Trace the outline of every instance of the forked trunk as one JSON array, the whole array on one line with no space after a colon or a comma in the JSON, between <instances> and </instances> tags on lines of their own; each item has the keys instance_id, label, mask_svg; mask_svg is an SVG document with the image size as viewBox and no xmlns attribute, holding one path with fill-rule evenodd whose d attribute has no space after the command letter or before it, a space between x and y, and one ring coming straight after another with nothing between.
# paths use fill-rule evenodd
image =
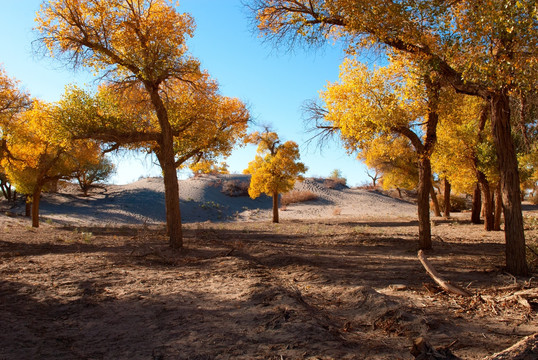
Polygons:
<instances>
[{"instance_id":1,"label":"forked trunk","mask_svg":"<svg viewBox=\"0 0 538 360\"><path fill-rule=\"evenodd\" d=\"M507 271L514 275L521 276L528 276L528 268L526 260L526 253L522 211L520 193L520 182L518 170L518 164L512 137L510 123L510 113L509 98L507 89L499 92L492 94L490 100L492 111L493 134L499 163L500 177L502 193L502 200L505 223L506 261Z\"/></svg>"},{"instance_id":2,"label":"forked trunk","mask_svg":"<svg viewBox=\"0 0 538 360\"><path fill-rule=\"evenodd\" d=\"M432 248L431 234L430 211L429 201L431 185L431 163L429 157L420 154L419 165L419 173L418 196L418 209L419 231L419 245L420 249L426 250Z\"/></svg>"},{"instance_id":3,"label":"forked trunk","mask_svg":"<svg viewBox=\"0 0 538 360\"><path fill-rule=\"evenodd\" d=\"M473 194L472 204L471 219L471 223L476 224L480 224L480 214L482 205L481 192L478 182L475 186Z\"/></svg>"},{"instance_id":4,"label":"forked trunk","mask_svg":"<svg viewBox=\"0 0 538 360\"><path fill-rule=\"evenodd\" d=\"M34 189L34 191L32 195L31 217L32 221L32 227L37 228L39 227L39 209L41 192L41 188L42 187L38 186Z\"/></svg>"},{"instance_id":5,"label":"forked trunk","mask_svg":"<svg viewBox=\"0 0 538 360\"><path fill-rule=\"evenodd\" d=\"M278 209L279 201L279 194L276 192L274 192L272 197L273 203L273 217L272 222L275 223L279 223L279 213Z\"/></svg>"}]
</instances>

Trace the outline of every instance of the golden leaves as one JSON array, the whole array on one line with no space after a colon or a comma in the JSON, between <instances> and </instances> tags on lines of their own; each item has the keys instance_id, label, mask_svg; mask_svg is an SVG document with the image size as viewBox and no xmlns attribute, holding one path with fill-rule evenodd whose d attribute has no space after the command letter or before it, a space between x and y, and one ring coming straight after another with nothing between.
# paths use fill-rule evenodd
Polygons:
<instances>
[{"instance_id":1,"label":"golden leaves","mask_svg":"<svg viewBox=\"0 0 538 360\"><path fill-rule=\"evenodd\" d=\"M288 141L281 144L277 134L273 132L265 132L261 133L255 132L247 137L248 143L258 143L258 150L255 159L249 163L248 168L243 172L252 175L248 192L253 199L263 193L272 196L290 191L293 187L296 180L301 178L300 174L305 173L307 169L305 165L297 160L300 158L298 146L294 141Z\"/></svg>"},{"instance_id":2,"label":"golden leaves","mask_svg":"<svg viewBox=\"0 0 538 360\"><path fill-rule=\"evenodd\" d=\"M43 5L36 18L36 28L42 35L41 41L47 46L51 55L67 55L70 62L92 68L97 73L106 70L109 76L122 79L133 75L141 81L162 81L190 71L192 59L185 58L187 48L185 42L187 37L192 37L194 30L194 20L187 14L181 14L176 11L172 3L166 0L51 0Z\"/></svg>"}]
</instances>

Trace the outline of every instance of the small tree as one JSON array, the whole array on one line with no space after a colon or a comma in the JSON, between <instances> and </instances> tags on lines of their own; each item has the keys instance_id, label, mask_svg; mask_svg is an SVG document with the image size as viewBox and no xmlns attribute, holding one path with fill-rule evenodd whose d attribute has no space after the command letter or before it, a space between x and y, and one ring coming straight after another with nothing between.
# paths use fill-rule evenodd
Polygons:
<instances>
[{"instance_id":1,"label":"small tree","mask_svg":"<svg viewBox=\"0 0 538 360\"><path fill-rule=\"evenodd\" d=\"M15 186L17 191L28 196L31 204L32 227L39 227L39 209L41 193L60 179L68 179L77 168L79 163L84 162L88 163L97 161L91 159L99 157L100 151L91 151L99 148L86 141L73 141L62 132L58 122L57 114L52 106L43 102L35 101L32 109L24 112L12 124L4 138L6 150L10 154L2 160L1 165L5 170L9 182Z\"/></svg>"},{"instance_id":2,"label":"small tree","mask_svg":"<svg viewBox=\"0 0 538 360\"><path fill-rule=\"evenodd\" d=\"M273 197L273 223L279 223L278 202L279 194L285 193L293 189L296 179L303 179L300 175L306 172L307 168L304 164L298 161L300 157L297 143L290 141L281 144L277 134L273 132L266 131L262 133L256 132L248 136L245 142L254 144L258 144L257 154L255 158L243 172L252 176L248 192L251 198L257 198L262 192Z\"/></svg>"},{"instance_id":3,"label":"small tree","mask_svg":"<svg viewBox=\"0 0 538 360\"><path fill-rule=\"evenodd\" d=\"M7 144L7 138L17 120L20 113L29 108L31 102L28 94L19 89L17 81L8 77L4 69L0 65L0 163L5 160L13 156L9 152ZM15 201L16 197L16 192L6 175L4 168L0 164L0 188L4 197L9 201Z\"/></svg>"},{"instance_id":4,"label":"small tree","mask_svg":"<svg viewBox=\"0 0 538 360\"><path fill-rule=\"evenodd\" d=\"M73 177L77 180L80 188L83 192L84 196L88 196L88 190L98 186L95 184L106 180L114 171L114 164L102 154L97 158L90 161L84 161L84 163L79 163L79 168L73 173Z\"/></svg>"}]
</instances>

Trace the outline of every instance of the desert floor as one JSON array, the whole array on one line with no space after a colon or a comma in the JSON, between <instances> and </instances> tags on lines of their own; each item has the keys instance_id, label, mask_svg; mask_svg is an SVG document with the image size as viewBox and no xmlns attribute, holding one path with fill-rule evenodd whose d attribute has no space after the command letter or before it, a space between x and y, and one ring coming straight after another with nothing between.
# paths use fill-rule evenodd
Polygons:
<instances>
[{"instance_id":1,"label":"desert floor","mask_svg":"<svg viewBox=\"0 0 538 360\"><path fill-rule=\"evenodd\" d=\"M131 196L144 202L137 206L121 187L95 191L88 199L71 193L45 196L40 229L34 229L16 206L0 215L0 359L414 359L410 351L413 340L422 335L434 348L446 348L462 359L480 359L506 348L526 336L538 332L537 299L516 295L538 289L537 261L530 257L535 277L515 278L504 271L504 233L482 231L482 226L469 224L469 214L460 213L447 220L436 217L433 229L434 249L425 254L441 276L473 293L468 298L444 292L429 278L417 257L417 224L414 205L369 191L324 189L320 184L301 184L320 194L318 200L287 206L280 224L269 223L267 199L254 204L244 200L216 198L214 179L189 194L192 209L184 208L184 249L178 253L168 247L163 224L151 212L151 203L160 201L156 178L130 187ZM533 207L525 207L527 243L535 244L538 237ZM204 213L211 221L202 221Z\"/></svg>"}]
</instances>

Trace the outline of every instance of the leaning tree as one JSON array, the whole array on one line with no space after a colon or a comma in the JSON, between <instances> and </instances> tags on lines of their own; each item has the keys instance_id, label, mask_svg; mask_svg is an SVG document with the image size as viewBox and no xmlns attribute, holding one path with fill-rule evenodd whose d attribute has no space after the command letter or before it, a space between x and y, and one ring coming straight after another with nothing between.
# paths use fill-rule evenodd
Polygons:
<instances>
[{"instance_id":1,"label":"leaning tree","mask_svg":"<svg viewBox=\"0 0 538 360\"><path fill-rule=\"evenodd\" d=\"M259 29L263 34L277 42L289 41L293 44L302 39L311 44L323 42L330 38L343 38L348 44L350 53L369 47L388 48L406 53L430 63L436 70L442 85L450 86L460 93L482 97L490 103L494 137L499 163L505 221L506 253L507 270L516 275L527 275L528 269L526 261L518 166L510 125L510 96L514 91L535 88L538 77L538 47L535 42L538 35L538 24L536 2L532 0L499 0L493 1L479 0L447 1L383 0L374 2L367 0L250 0L249 4Z\"/></svg>"}]
</instances>

